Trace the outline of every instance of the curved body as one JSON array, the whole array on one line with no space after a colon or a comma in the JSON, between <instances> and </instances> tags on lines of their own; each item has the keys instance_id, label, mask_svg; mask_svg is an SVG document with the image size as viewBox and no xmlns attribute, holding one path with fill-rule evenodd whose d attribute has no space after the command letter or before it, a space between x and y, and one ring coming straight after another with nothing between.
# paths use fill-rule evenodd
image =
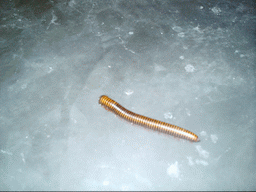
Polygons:
<instances>
[{"instance_id":1,"label":"curved body","mask_svg":"<svg viewBox=\"0 0 256 192\"><path fill-rule=\"evenodd\" d=\"M185 139L196 142L200 141L197 135L187 130L177 126L160 121L147 117L134 113L126 109L120 105L120 104L106 96L107 95L102 95L99 99L99 104L100 104L106 109L114 113L124 119L128 121L154 130L168 134Z\"/></svg>"}]
</instances>

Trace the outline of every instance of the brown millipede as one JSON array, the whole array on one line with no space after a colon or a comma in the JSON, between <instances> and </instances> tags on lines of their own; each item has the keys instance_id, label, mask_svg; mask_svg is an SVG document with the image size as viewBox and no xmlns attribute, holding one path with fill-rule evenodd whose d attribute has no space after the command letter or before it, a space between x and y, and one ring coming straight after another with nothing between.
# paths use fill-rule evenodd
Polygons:
<instances>
[{"instance_id":1,"label":"brown millipede","mask_svg":"<svg viewBox=\"0 0 256 192\"><path fill-rule=\"evenodd\" d=\"M106 109L114 113L120 117L128 121L154 130L168 134L185 139L196 142L200 141L197 135L187 130L177 126L170 124L157 120L137 114L130 111L121 106L120 104L106 96L107 95L102 95L99 99L99 104L100 104Z\"/></svg>"}]
</instances>

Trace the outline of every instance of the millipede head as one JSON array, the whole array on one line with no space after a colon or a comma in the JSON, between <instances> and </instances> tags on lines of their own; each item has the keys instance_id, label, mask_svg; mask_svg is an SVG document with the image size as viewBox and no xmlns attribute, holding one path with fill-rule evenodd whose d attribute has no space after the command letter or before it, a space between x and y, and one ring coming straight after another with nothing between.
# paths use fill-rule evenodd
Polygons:
<instances>
[{"instance_id":1,"label":"millipede head","mask_svg":"<svg viewBox=\"0 0 256 192\"><path fill-rule=\"evenodd\" d=\"M107 96L103 95L99 97L99 104L102 104L102 99L105 99L103 98Z\"/></svg>"}]
</instances>

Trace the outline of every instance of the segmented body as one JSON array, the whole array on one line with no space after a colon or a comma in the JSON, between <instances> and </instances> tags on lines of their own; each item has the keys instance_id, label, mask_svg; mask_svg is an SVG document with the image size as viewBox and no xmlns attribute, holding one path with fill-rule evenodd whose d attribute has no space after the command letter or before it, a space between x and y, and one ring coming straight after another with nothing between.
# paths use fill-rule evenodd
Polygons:
<instances>
[{"instance_id":1,"label":"segmented body","mask_svg":"<svg viewBox=\"0 0 256 192\"><path fill-rule=\"evenodd\" d=\"M157 120L137 114L128 110L115 101L111 99L107 96L106 95L102 95L99 100L99 105L100 103L103 107L119 116L124 119L128 121L154 130L168 134L185 139L192 141L197 142L199 141L198 136L190 131L174 125Z\"/></svg>"}]
</instances>

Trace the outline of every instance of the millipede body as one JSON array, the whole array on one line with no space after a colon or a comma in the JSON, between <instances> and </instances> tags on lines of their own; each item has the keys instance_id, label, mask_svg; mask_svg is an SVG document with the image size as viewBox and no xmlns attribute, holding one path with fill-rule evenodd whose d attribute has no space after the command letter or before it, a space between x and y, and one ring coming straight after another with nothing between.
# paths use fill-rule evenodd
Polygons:
<instances>
[{"instance_id":1,"label":"millipede body","mask_svg":"<svg viewBox=\"0 0 256 192\"><path fill-rule=\"evenodd\" d=\"M102 95L99 99L99 104L100 104L106 109L114 113L120 117L128 121L151 129L178 137L192 141L196 142L200 141L198 138L198 136L190 131L174 125L157 120L137 114L128 110L123 107L118 103L107 96L106 95Z\"/></svg>"}]
</instances>

